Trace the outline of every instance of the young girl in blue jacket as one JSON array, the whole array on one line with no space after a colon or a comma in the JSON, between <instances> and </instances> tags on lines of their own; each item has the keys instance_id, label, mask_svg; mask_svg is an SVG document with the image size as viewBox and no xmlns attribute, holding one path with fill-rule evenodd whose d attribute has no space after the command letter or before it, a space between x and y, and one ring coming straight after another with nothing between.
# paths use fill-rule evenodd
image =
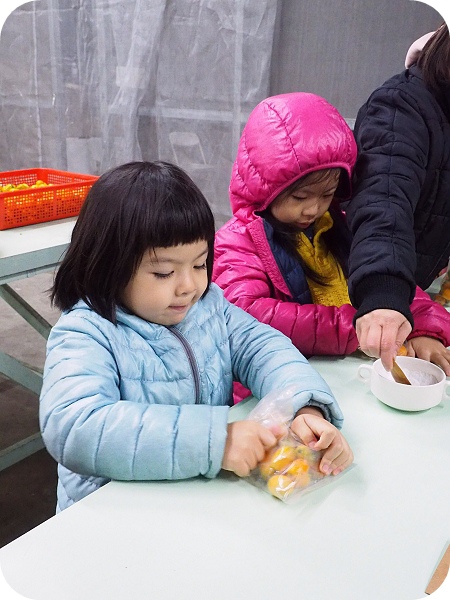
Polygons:
<instances>
[{"instance_id":1,"label":"young girl in blue jacket","mask_svg":"<svg viewBox=\"0 0 450 600\"><path fill-rule=\"evenodd\" d=\"M48 451L58 462L58 512L111 480L171 480L198 476L215 477L222 468L245 477L276 443L276 433L251 420L227 424L234 379L244 384L257 398L292 384L296 386L291 428L304 442L324 451L320 470L337 475L352 462L352 451L339 431L343 416L328 386L287 337L229 303L211 279L215 230L213 215L202 193L180 168L164 162L135 162L116 167L100 177L90 190L73 231L71 243L56 276L51 299L63 312L49 336L40 405L41 432Z\"/></svg>"}]
</instances>

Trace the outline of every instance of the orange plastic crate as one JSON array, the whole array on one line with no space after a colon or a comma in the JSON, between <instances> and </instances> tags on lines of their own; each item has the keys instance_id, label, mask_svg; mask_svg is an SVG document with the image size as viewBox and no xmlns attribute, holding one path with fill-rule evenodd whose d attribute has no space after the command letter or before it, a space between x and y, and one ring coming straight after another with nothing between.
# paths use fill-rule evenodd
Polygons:
<instances>
[{"instance_id":1,"label":"orange plastic crate","mask_svg":"<svg viewBox=\"0 0 450 600\"><path fill-rule=\"evenodd\" d=\"M50 169L38 168L34 169L18 170L7 172L0 172L0 187L9 184L17 185L23 183L33 185L39 180L52 185L13 191L0 192L0 230L29 225L78 215L85 198L92 185L99 177L95 176L80 174Z\"/></svg>"}]
</instances>

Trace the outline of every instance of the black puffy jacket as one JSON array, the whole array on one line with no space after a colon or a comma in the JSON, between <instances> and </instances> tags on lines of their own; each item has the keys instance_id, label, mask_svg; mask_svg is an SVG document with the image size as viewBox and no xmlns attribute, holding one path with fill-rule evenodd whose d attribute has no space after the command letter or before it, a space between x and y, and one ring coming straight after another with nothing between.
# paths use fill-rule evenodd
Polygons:
<instances>
[{"instance_id":1,"label":"black puffy jacket","mask_svg":"<svg viewBox=\"0 0 450 600\"><path fill-rule=\"evenodd\" d=\"M413 67L390 79L375 91L358 113L354 131L359 153L355 171L353 196L346 209L349 225L354 236L349 265L350 272L349 285L352 302L358 310L356 318L377 308L389 308L401 312L413 323L409 305L414 296L416 284L424 289L428 287L439 272L446 265L450 255L450 89L444 87L439 102L426 86L417 67Z\"/></svg>"}]
</instances>

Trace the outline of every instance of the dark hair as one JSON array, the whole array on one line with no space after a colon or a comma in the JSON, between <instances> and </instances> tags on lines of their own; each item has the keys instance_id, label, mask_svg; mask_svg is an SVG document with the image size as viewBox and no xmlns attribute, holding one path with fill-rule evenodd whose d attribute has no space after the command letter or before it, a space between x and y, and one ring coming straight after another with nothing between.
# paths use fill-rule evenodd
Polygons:
<instances>
[{"instance_id":1,"label":"dark hair","mask_svg":"<svg viewBox=\"0 0 450 600\"><path fill-rule=\"evenodd\" d=\"M72 234L71 242L57 273L51 293L51 301L62 310L69 310L80 298L100 315L112 322L116 323L116 308L120 303L120 295L138 267L144 253L149 249L194 243L203 240L208 242L207 272L209 288L212 272L215 228L213 214L203 194L186 173L177 166L164 162L130 162L107 171L93 185L84 202Z\"/></svg>"},{"instance_id":2,"label":"dark hair","mask_svg":"<svg viewBox=\"0 0 450 600\"><path fill-rule=\"evenodd\" d=\"M333 255L341 267L346 278L348 277L348 264L351 242L351 234L336 196L328 209L333 220L333 226L322 235L328 249ZM299 233L298 229L277 220L272 214L269 206L260 215L274 228L273 240L298 261L307 277L312 280L322 285L327 285L327 281L305 264L297 249L297 237ZM312 172L294 182L279 194L276 198L286 198L295 192L299 187L313 183L320 183L338 169L326 169ZM344 172L340 169L340 180Z\"/></svg>"},{"instance_id":3,"label":"dark hair","mask_svg":"<svg viewBox=\"0 0 450 600\"><path fill-rule=\"evenodd\" d=\"M417 65L420 69L423 75L426 84L439 100L442 93L442 84L450 84L450 38L448 25L444 22L427 42L421 52L417 61Z\"/></svg>"}]
</instances>

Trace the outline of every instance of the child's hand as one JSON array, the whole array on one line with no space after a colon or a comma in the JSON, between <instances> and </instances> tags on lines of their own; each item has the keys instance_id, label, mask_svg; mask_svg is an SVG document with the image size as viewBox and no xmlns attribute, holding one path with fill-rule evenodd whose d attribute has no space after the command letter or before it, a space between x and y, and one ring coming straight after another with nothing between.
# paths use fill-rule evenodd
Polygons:
<instances>
[{"instance_id":1,"label":"child's hand","mask_svg":"<svg viewBox=\"0 0 450 600\"><path fill-rule=\"evenodd\" d=\"M306 407L299 412L298 415L293 421L291 425L291 429L304 444L314 450L325 450L321 459L319 467L320 471L326 475L330 474L337 475L350 465L353 460L353 453L344 437L338 429L321 416L320 411L316 410L312 407Z\"/></svg>"},{"instance_id":2,"label":"child's hand","mask_svg":"<svg viewBox=\"0 0 450 600\"><path fill-rule=\"evenodd\" d=\"M408 356L414 356L421 359L426 360L435 364L442 368L447 376L450 376L450 350L446 349L444 345L439 340L425 336L420 336L412 339L405 343L408 352Z\"/></svg>"},{"instance_id":3,"label":"child's hand","mask_svg":"<svg viewBox=\"0 0 450 600\"><path fill-rule=\"evenodd\" d=\"M232 471L241 477L248 476L250 472L262 461L267 451L276 445L277 439L274 433L262 425L254 421L244 420L228 424L228 433L222 465L225 470Z\"/></svg>"}]
</instances>

